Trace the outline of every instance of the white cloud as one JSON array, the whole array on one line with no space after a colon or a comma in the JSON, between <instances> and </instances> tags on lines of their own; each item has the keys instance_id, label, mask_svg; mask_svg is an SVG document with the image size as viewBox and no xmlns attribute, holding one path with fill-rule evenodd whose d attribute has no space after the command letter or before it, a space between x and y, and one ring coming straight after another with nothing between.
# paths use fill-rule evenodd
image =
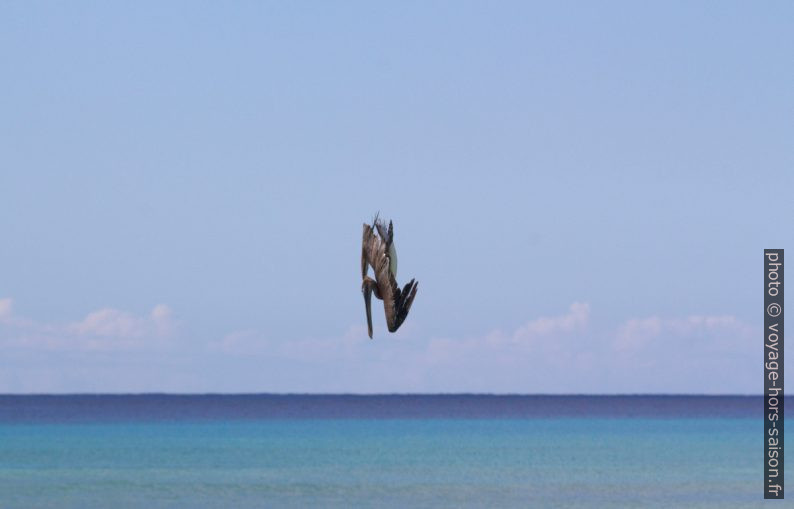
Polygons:
<instances>
[{"instance_id":1,"label":"white cloud","mask_svg":"<svg viewBox=\"0 0 794 509\"><path fill-rule=\"evenodd\" d=\"M32 364L43 373L37 388L62 379L67 386L94 387L83 368L93 366L95 375L110 378L107 362L115 362L132 389L141 387L141 370L148 370L146 389L187 390L348 392L495 392L552 393L655 392L750 393L755 390L760 364L751 361L758 351L757 331L730 314L637 317L595 330L589 303L575 302L559 314L532 318L511 330L494 329L467 336L425 336L418 321L394 334L381 333L371 341L362 322L327 336L285 341L258 330L239 330L190 351L191 358L150 355L174 343L176 324L170 307L160 304L144 315L107 307L87 313L82 319L60 324L35 322L15 315L12 299L0 299L0 344L11 355L40 359ZM29 368L19 368L0 385L27 387ZM58 370L65 378L50 378L50 370ZM215 378L206 378L206 369L218 370ZM119 377L113 387L124 390ZM137 358L137 367L128 364ZM123 351L126 355L107 355Z\"/></svg>"},{"instance_id":2,"label":"white cloud","mask_svg":"<svg viewBox=\"0 0 794 509\"><path fill-rule=\"evenodd\" d=\"M12 311L12 299L8 298L0 299L0 323L6 322L10 320Z\"/></svg>"},{"instance_id":3,"label":"white cloud","mask_svg":"<svg viewBox=\"0 0 794 509\"><path fill-rule=\"evenodd\" d=\"M538 339L558 334L568 334L579 331L583 331L588 326L590 311L590 307L588 303L573 302L570 307L568 312L562 315L551 317L540 317L530 321L515 330L508 338L510 342L523 344L530 343ZM488 336L493 341L494 336L499 333L495 331Z\"/></svg>"},{"instance_id":4,"label":"white cloud","mask_svg":"<svg viewBox=\"0 0 794 509\"><path fill-rule=\"evenodd\" d=\"M544 335L555 333L568 333L585 328L588 324L590 312L590 307L588 303L573 302L570 307L568 313L554 317L542 317L531 321L516 331L515 336L520 337Z\"/></svg>"},{"instance_id":5,"label":"white cloud","mask_svg":"<svg viewBox=\"0 0 794 509\"><path fill-rule=\"evenodd\" d=\"M171 311L168 306L161 304L155 307L148 316L137 317L131 313L111 308L105 308L89 313L83 320L67 325L67 330L81 335L92 336L101 336L127 339L149 337L164 337L172 333L174 324Z\"/></svg>"},{"instance_id":6,"label":"white cloud","mask_svg":"<svg viewBox=\"0 0 794 509\"><path fill-rule=\"evenodd\" d=\"M220 341L213 342L208 345L211 351L235 355L267 354L272 347L263 335L254 330L245 330L235 331L225 335Z\"/></svg>"},{"instance_id":7,"label":"white cloud","mask_svg":"<svg viewBox=\"0 0 794 509\"><path fill-rule=\"evenodd\" d=\"M463 339L443 338L433 338L429 340L423 361L432 364L447 364L466 361L494 359L499 359L503 362L511 363L516 359L535 352L556 349L557 339L585 331L589 323L590 307L588 303L573 302L565 314L548 317L540 317L529 321L512 331L506 333L497 329L483 335Z\"/></svg>"},{"instance_id":8,"label":"white cloud","mask_svg":"<svg viewBox=\"0 0 794 509\"><path fill-rule=\"evenodd\" d=\"M692 341L698 338L720 343L727 347L731 347L737 339L742 340L751 336L754 332L753 328L731 315L692 315L682 318L663 318L656 316L629 319L618 328L614 343L615 350L622 352L630 352L659 345L661 341L666 345L672 345L682 339Z\"/></svg>"},{"instance_id":9,"label":"white cloud","mask_svg":"<svg viewBox=\"0 0 794 509\"><path fill-rule=\"evenodd\" d=\"M256 341L267 346L256 351L249 344L245 351L261 355L262 376L273 390L323 392L428 392L625 393L657 392L752 393L756 371L748 360L753 351L754 329L731 315L694 315L665 318L653 316L630 319L616 326L594 331L591 322L591 309L587 303L574 302L564 314L534 318L510 331L495 330L467 337L423 337L419 330L411 334L385 335L369 341L364 326L359 324L336 336L285 342L264 342L252 333L227 338L227 342Z\"/></svg>"},{"instance_id":10,"label":"white cloud","mask_svg":"<svg viewBox=\"0 0 794 509\"><path fill-rule=\"evenodd\" d=\"M617 333L615 343L615 348L619 351L624 351L638 348L647 342L658 336L662 330L662 322L660 318L653 316L651 317L630 319L620 326Z\"/></svg>"},{"instance_id":11,"label":"white cloud","mask_svg":"<svg viewBox=\"0 0 794 509\"><path fill-rule=\"evenodd\" d=\"M175 332L176 326L176 322L173 316L173 313L170 307L164 304L159 304L154 307L150 314L150 317L156 333L159 337L169 337Z\"/></svg>"},{"instance_id":12,"label":"white cloud","mask_svg":"<svg viewBox=\"0 0 794 509\"><path fill-rule=\"evenodd\" d=\"M15 315L13 311L13 299L9 298L0 299L0 325L8 327L23 327L32 325L31 321Z\"/></svg>"},{"instance_id":13,"label":"white cloud","mask_svg":"<svg viewBox=\"0 0 794 509\"><path fill-rule=\"evenodd\" d=\"M234 355L257 355L263 379L286 391L388 392L419 391L519 391L522 376L514 377L517 369L535 379L553 367L572 362L579 363L589 354L577 352L577 345L587 345L590 308L588 304L576 302L563 314L532 319L510 332L494 330L479 336L464 338L425 337L417 330L380 336L370 341L363 324L353 325L339 335L281 342L264 340L263 335L250 330L231 333L212 345L212 350ZM531 385L525 383L525 392L532 392Z\"/></svg>"},{"instance_id":14,"label":"white cloud","mask_svg":"<svg viewBox=\"0 0 794 509\"><path fill-rule=\"evenodd\" d=\"M142 325L142 320L134 318L131 314L114 309L107 308L89 313L82 321L69 325L68 329L78 334L86 335L105 336L114 336L122 338L140 337L144 333Z\"/></svg>"},{"instance_id":15,"label":"white cloud","mask_svg":"<svg viewBox=\"0 0 794 509\"><path fill-rule=\"evenodd\" d=\"M171 337L175 333L176 324L169 307L165 305L157 305L147 316L137 316L131 313L111 308L105 308L90 312L82 320L65 324L57 324L38 322L15 315L12 309L12 300L7 298L0 300L0 343L6 347L66 350L100 350L133 349L155 344Z\"/></svg>"}]
</instances>

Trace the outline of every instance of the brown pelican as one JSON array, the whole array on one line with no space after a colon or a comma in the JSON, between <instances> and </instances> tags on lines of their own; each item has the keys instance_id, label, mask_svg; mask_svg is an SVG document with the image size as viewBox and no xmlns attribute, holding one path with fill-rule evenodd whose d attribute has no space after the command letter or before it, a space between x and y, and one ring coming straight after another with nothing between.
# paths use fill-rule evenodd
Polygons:
<instances>
[{"instance_id":1,"label":"brown pelican","mask_svg":"<svg viewBox=\"0 0 794 509\"><path fill-rule=\"evenodd\" d=\"M383 221L376 216L372 225L364 224L362 246L361 267L363 283L361 287L365 302L369 337L372 338L371 297L373 292L378 299L383 300L386 320L389 332L396 332L407 316L417 291L418 283L412 278L401 291L396 281L397 267L397 258L393 238L393 223L389 222L388 229ZM372 266L375 277L375 281L368 276L368 266Z\"/></svg>"}]
</instances>

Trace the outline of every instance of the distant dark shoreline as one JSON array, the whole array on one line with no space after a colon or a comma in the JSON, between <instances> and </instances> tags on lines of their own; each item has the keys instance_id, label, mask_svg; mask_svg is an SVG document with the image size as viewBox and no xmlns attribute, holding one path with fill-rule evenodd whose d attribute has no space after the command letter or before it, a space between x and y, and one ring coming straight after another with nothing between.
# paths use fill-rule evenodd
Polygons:
<instances>
[{"instance_id":1,"label":"distant dark shoreline","mask_svg":"<svg viewBox=\"0 0 794 509\"><path fill-rule=\"evenodd\" d=\"M88 394L40 395L0 395L0 423L46 423L136 421L193 421L295 419L482 419L595 418L761 418L763 409L762 395L508 395L486 394L392 394L370 395L344 394Z\"/></svg>"},{"instance_id":2,"label":"distant dark shoreline","mask_svg":"<svg viewBox=\"0 0 794 509\"><path fill-rule=\"evenodd\" d=\"M357 393L335 392L323 393L305 392L161 392L109 392L105 393L95 392L45 393L0 393L0 397L19 396L109 396L323 396L353 396L370 397L393 396L455 396L536 397L759 397L763 394L709 394L687 393L563 393L509 393L475 392L447 392L425 393L401 392L385 393Z\"/></svg>"}]
</instances>

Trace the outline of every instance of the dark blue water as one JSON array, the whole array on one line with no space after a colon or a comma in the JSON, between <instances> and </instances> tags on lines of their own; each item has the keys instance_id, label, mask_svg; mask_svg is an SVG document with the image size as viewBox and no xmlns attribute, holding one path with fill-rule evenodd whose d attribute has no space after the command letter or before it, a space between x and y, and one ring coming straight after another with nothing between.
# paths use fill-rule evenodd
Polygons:
<instances>
[{"instance_id":1,"label":"dark blue water","mask_svg":"<svg viewBox=\"0 0 794 509\"><path fill-rule=\"evenodd\" d=\"M762 397L636 396L406 396L210 395L196 396L142 395L138 396L0 396L0 508L317 507L760 507L762 503Z\"/></svg>"},{"instance_id":2,"label":"dark blue water","mask_svg":"<svg viewBox=\"0 0 794 509\"><path fill-rule=\"evenodd\" d=\"M144 395L38 395L32 396L0 395L0 422L54 422L199 420L322 419L514 419L560 418L761 418L764 400L759 396L641 396L461 395L284 395L262 394L222 395L182 395L148 394Z\"/></svg>"}]
</instances>

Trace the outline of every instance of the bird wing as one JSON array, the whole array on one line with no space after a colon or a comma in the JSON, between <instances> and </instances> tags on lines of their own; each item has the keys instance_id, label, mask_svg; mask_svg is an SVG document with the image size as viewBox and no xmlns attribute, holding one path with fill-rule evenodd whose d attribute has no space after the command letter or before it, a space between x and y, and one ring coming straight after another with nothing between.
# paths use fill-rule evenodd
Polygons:
<instances>
[{"instance_id":1,"label":"bird wing","mask_svg":"<svg viewBox=\"0 0 794 509\"><path fill-rule=\"evenodd\" d=\"M388 228L383 220L376 217L374 224L380 237L385 244L385 250L390 260L390 269L396 279L397 273L397 258L396 249L393 240L394 237L393 222L389 221Z\"/></svg>"},{"instance_id":2,"label":"bird wing","mask_svg":"<svg viewBox=\"0 0 794 509\"><path fill-rule=\"evenodd\" d=\"M411 279L402 289L399 294L399 298L395 303L395 320L391 332L396 331L404 321L407 316L417 292L418 288L418 283L415 279ZM397 285L393 275L391 279L393 287Z\"/></svg>"},{"instance_id":3,"label":"bird wing","mask_svg":"<svg viewBox=\"0 0 794 509\"><path fill-rule=\"evenodd\" d=\"M390 260L384 249L384 251L380 253L375 266L375 274L379 292L384 304L384 308L388 330L393 333L399 328L407 316L417 291L418 283L413 279L401 290L397 284L396 280L390 268Z\"/></svg>"},{"instance_id":4,"label":"bird wing","mask_svg":"<svg viewBox=\"0 0 794 509\"><path fill-rule=\"evenodd\" d=\"M374 222L380 237L386 244L385 248L387 253L393 242L393 225L392 221L389 222L388 229L385 224L385 223L382 219L376 218Z\"/></svg>"},{"instance_id":5,"label":"bird wing","mask_svg":"<svg viewBox=\"0 0 794 509\"><path fill-rule=\"evenodd\" d=\"M374 271L376 268L376 261L379 255L383 250L383 244L374 231L374 228L370 225L365 223L363 227L362 250L361 263L362 279L367 276L368 269L368 265L372 266Z\"/></svg>"}]
</instances>

